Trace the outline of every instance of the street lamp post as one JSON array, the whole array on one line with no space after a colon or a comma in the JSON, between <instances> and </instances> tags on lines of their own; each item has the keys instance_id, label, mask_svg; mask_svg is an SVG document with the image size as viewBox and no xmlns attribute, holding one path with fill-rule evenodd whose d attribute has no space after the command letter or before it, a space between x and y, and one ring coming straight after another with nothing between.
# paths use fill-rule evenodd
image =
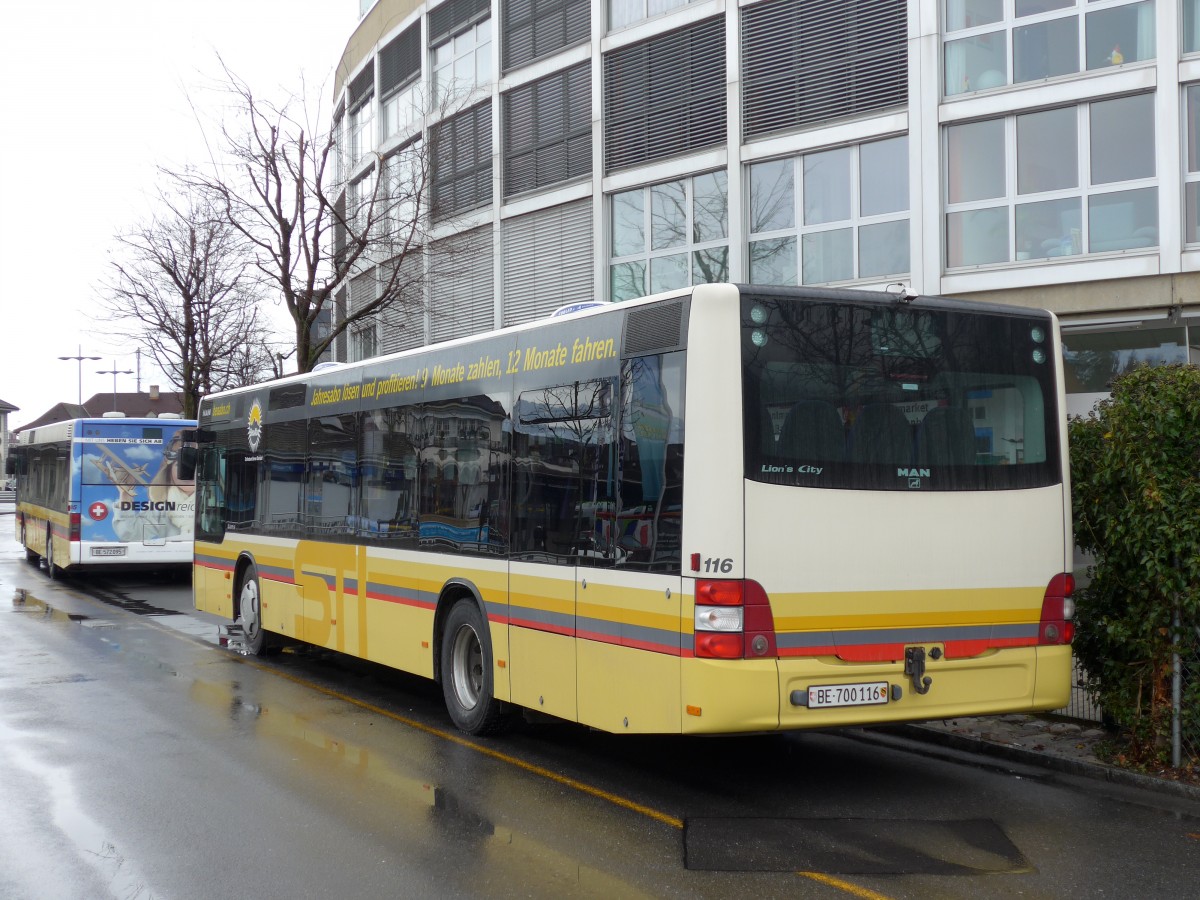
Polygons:
<instances>
[{"instance_id":1,"label":"street lamp post","mask_svg":"<svg viewBox=\"0 0 1200 900\"><path fill-rule=\"evenodd\" d=\"M88 356L82 355L81 345L79 345L76 356L60 356L59 360L69 361L73 360L78 362L78 392L77 405L81 405L82 401L81 387L82 379L82 361L87 360L101 360L100 356Z\"/></svg>"},{"instance_id":2,"label":"street lamp post","mask_svg":"<svg viewBox=\"0 0 1200 900\"><path fill-rule=\"evenodd\" d=\"M133 370L116 370L114 361L114 368L110 370L98 370L96 374L101 374L105 375L110 374L113 376L113 412L117 411L117 375L122 374L133 374Z\"/></svg>"}]
</instances>

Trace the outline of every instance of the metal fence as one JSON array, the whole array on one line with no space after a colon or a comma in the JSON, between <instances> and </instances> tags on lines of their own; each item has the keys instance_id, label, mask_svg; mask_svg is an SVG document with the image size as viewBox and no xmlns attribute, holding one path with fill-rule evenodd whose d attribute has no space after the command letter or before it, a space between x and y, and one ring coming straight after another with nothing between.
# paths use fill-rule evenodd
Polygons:
<instances>
[{"instance_id":1,"label":"metal fence","mask_svg":"<svg viewBox=\"0 0 1200 900\"><path fill-rule=\"evenodd\" d=\"M1176 644L1172 662L1172 765L1178 768L1182 765L1200 765L1200 625L1181 622L1177 614L1174 628Z\"/></svg>"},{"instance_id":2,"label":"metal fence","mask_svg":"<svg viewBox=\"0 0 1200 900\"><path fill-rule=\"evenodd\" d=\"M1086 682L1086 674L1080 665L1078 659L1074 659L1073 664L1071 697L1067 706L1053 712L1058 715L1077 720L1081 722L1098 723L1103 720L1103 711L1090 695L1084 686Z\"/></svg>"},{"instance_id":3,"label":"metal fence","mask_svg":"<svg viewBox=\"0 0 1200 900\"><path fill-rule=\"evenodd\" d=\"M1177 622L1175 626L1176 650L1172 657L1171 688L1171 762L1174 767L1200 766L1200 626ZM1086 676L1077 659L1074 664L1071 697L1067 706L1055 711L1057 715L1087 723L1099 723L1103 721L1103 711L1085 688Z\"/></svg>"}]
</instances>

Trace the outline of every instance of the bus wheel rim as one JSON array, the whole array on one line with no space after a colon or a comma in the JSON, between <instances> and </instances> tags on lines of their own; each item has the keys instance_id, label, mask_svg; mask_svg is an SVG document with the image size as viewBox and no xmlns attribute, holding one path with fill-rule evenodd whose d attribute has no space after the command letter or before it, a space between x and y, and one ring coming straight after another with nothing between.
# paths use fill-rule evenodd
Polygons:
<instances>
[{"instance_id":1,"label":"bus wheel rim","mask_svg":"<svg viewBox=\"0 0 1200 900\"><path fill-rule=\"evenodd\" d=\"M483 658L482 649L478 636L473 628L464 624L455 635L452 657L452 670L453 690L458 701L464 709L473 709L479 701L483 688Z\"/></svg>"},{"instance_id":2,"label":"bus wheel rim","mask_svg":"<svg viewBox=\"0 0 1200 900\"><path fill-rule=\"evenodd\" d=\"M253 638L259 630L259 601L257 585L254 579L247 579L243 585L239 598L239 606L244 632L248 638Z\"/></svg>"}]
</instances>

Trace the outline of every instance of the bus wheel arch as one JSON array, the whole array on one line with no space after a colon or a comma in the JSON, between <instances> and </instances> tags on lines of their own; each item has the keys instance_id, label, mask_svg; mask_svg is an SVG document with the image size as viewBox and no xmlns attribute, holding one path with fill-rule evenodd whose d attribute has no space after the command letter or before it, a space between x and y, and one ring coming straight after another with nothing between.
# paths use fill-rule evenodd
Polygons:
<instances>
[{"instance_id":1,"label":"bus wheel arch","mask_svg":"<svg viewBox=\"0 0 1200 900\"><path fill-rule=\"evenodd\" d=\"M466 583L450 583L445 586L439 599L435 621L435 674L442 687L447 709L455 725L467 733L478 736L496 734L508 725L509 711L507 704L495 698L493 652L485 606L474 586Z\"/></svg>"}]
</instances>

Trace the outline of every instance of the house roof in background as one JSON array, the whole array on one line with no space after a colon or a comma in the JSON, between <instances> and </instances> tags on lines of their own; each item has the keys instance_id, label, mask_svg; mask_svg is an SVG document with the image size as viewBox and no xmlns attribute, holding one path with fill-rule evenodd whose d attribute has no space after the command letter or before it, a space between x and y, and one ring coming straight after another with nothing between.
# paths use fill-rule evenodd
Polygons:
<instances>
[{"instance_id":1,"label":"house roof in background","mask_svg":"<svg viewBox=\"0 0 1200 900\"><path fill-rule=\"evenodd\" d=\"M156 417L164 413L183 414L183 394L179 392L159 392L155 393L135 392L102 392L92 396L82 405L67 403L58 403L39 417L15 430L23 430L81 417L97 417L114 410L124 413L126 417Z\"/></svg>"}]
</instances>

